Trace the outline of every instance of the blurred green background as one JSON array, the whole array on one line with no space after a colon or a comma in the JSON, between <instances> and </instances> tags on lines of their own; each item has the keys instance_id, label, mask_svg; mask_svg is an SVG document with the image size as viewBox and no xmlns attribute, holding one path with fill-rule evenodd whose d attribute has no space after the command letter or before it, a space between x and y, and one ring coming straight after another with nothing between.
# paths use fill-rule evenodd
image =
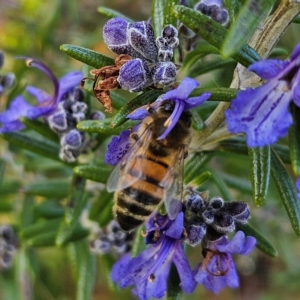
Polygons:
<instances>
[{"instance_id":1,"label":"blurred green background","mask_svg":"<svg viewBox=\"0 0 300 300\"><path fill-rule=\"evenodd\" d=\"M10 0L0 0L0 49L5 53L5 63L1 73L12 72L16 74L18 82L14 90L0 99L0 111L4 110L9 101L28 84L37 86L51 92L48 80L37 71L26 67L23 61L14 59L15 56L27 56L42 60L59 77L70 71L81 69L88 75L88 69L79 62L69 57L59 50L60 45L66 43L89 48L109 56L113 56L102 41L102 26L108 19L97 12L98 6L105 6L119 11L135 20L144 20L149 18L151 10L151 1L147 0L126 1L122 0L98 1L88 0L52 1L26 0L22 1ZM262 208L255 208L252 202L249 178L249 167L246 157L220 152L209 164L208 169L213 170L222 178L227 174L237 176L246 182L246 188L244 194L231 188L229 191L234 199L247 201L252 209L251 224L270 240L278 251L278 258L271 258L256 249L249 257L239 257L236 263L240 274L241 286L236 290L226 289L216 296L199 286L193 295L183 295L181 299L224 299L263 300L300 299L300 242L293 232L286 213L272 181L268 200ZM72 246L62 248L48 247L33 249L25 249L20 246L12 268L1 272L0 277L0 300L71 300L76 298L76 288L75 276L72 264ZM40 203L44 198L26 195L21 187L39 180L50 178L60 178L70 182L72 172L70 168L61 169L61 165L28 152L11 147L1 139L0 144L0 156L6 160L5 180L11 184L11 191L0 195L0 224L25 224L28 216L25 207L33 202ZM134 299L129 290L115 290L108 279L107 268L109 257L96 257L96 281L92 299ZM198 78L207 86L222 86L227 87L230 82L233 68L220 71L215 71ZM286 49L288 54L298 42L300 25L292 24L280 41L278 46ZM199 262L201 255L198 250L188 248L188 256L192 266ZM202 188L210 189L210 196L219 194L217 186L212 181ZM88 185L93 198L97 197L100 188L92 181ZM94 98L94 107L101 108ZM210 111L209 104L205 110Z\"/></svg>"}]
</instances>

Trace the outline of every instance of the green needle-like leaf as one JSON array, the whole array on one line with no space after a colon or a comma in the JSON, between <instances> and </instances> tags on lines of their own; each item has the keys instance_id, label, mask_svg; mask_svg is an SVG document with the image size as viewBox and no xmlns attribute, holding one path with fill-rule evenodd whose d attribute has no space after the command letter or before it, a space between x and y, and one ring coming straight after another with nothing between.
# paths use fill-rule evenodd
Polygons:
<instances>
[{"instance_id":1,"label":"green needle-like leaf","mask_svg":"<svg viewBox=\"0 0 300 300\"><path fill-rule=\"evenodd\" d=\"M187 70L203 57L209 54L218 54L220 53L219 49L207 43L199 43L194 50L188 53L183 63L183 68Z\"/></svg>"},{"instance_id":2,"label":"green needle-like leaf","mask_svg":"<svg viewBox=\"0 0 300 300\"><path fill-rule=\"evenodd\" d=\"M285 208L290 219L291 223L296 235L300 235L300 203L296 190L295 186L291 178L280 159L274 150L272 150L271 160L272 164L271 167L271 172L279 193L283 202Z\"/></svg>"},{"instance_id":3,"label":"green needle-like leaf","mask_svg":"<svg viewBox=\"0 0 300 300\"><path fill-rule=\"evenodd\" d=\"M163 92L159 90L150 90L152 91L147 91L130 101L124 106L120 109L118 113L112 118L111 123L110 122L112 128L118 127L127 121L127 115L136 109L144 105L154 102Z\"/></svg>"},{"instance_id":4,"label":"green needle-like leaf","mask_svg":"<svg viewBox=\"0 0 300 300\"><path fill-rule=\"evenodd\" d=\"M58 145L46 140L41 140L29 135L23 133L17 132L10 132L12 133L7 133L0 135L3 138L12 144L16 146L38 154L58 161L62 161L59 158L59 147Z\"/></svg>"},{"instance_id":5,"label":"green needle-like leaf","mask_svg":"<svg viewBox=\"0 0 300 300\"><path fill-rule=\"evenodd\" d=\"M230 139L223 141L221 141L217 150L219 151L223 151L244 155L248 155L248 148L246 142L244 138L232 138L234 139ZM289 164L291 163L290 158L289 151L288 147L283 145L276 144L272 146L273 148L279 156L281 160L285 163Z\"/></svg>"},{"instance_id":6,"label":"green needle-like leaf","mask_svg":"<svg viewBox=\"0 0 300 300\"><path fill-rule=\"evenodd\" d=\"M230 24L234 24L236 21L236 17L241 5L239 1L237 0L224 0L224 2L228 11L230 20Z\"/></svg>"},{"instance_id":7,"label":"green needle-like leaf","mask_svg":"<svg viewBox=\"0 0 300 300\"><path fill-rule=\"evenodd\" d=\"M197 189L201 189L201 185L209 179L211 178L211 172L207 171L201 173L190 182L191 184L197 187Z\"/></svg>"},{"instance_id":8,"label":"green needle-like leaf","mask_svg":"<svg viewBox=\"0 0 300 300\"><path fill-rule=\"evenodd\" d=\"M240 11L234 24L230 28L227 33L225 40L221 48L222 55L226 58L232 56L240 50L246 44L253 33L257 28L262 19L266 17L267 14L270 10L275 1L273 0L248 0L245 4Z\"/></svg>"},{"instance_id":9,"label":"green needle-like leaf","mask_svg":"<svg viewBox=\"0 0 300 300\"><path fill-rule=\"evenodd\" d=\"M111 124L111 122L115 119L113 118L105 118L107 119L99 120L89 120L83 121L77 124L77 128L81 131L93 133L100 133L113 135L117 135L122 131L127 129L133 126L138 122L135 121L131 121L125 118L124 122L120 124L120 125L126 122L124 125L117 128L113 128ZM125 121L128 120L127 122Z\"/></svg>"},{"instance_id":10,"label":"green needle-like leaf","mask_svg":"<svg viewBox=\"0 0 300 300\"><path fill-rule=\"evenodd\" d=\"M163 0L153 0L152 3L152 25L154 32L155 37L156 37L160 36L164 23L164 19L165 1Z\"/></svg>"},{"instance_id":11,"label":"green needle-like leaf","mask_svg":"<svg viewBox=\"0 0 300 300\"><path fill-rule=\"evenodd\" d=\"M300 115L300 109L293 103L291 103L291 110L293 118L293 124L290 126L289 131L289 143L291 162L294 174L299 177L300 173L300 119L299 121Z\"/></svg>"},{"instance_id":12,"label":"green needle-like leaf","mask_svg":"<svg viewBox=\"0 0 300 300\"><path fill-rule=\"evenodd\" d=\"M173 25L176 29L176 25L177 21L173 13L174 6L175 7L178 3L180 1L176 0L166 0L164 12L164 27L167 25ZM159 0L162 1L164 0Z\"/></svg>"},{"instance_id":13,"label":"green needle-like leaf","mask_svg":"<svg viewBox=\"0 0 300 300\"><path fill-rule=\"evenodd\" d=\"M37 132L43 136L44 137L56 143L59 143L59 138L58 134L51 130L50 127L46 123L39 120L32 120L24 117L20 119L21 122L26 125L26 128L29 128Z\"/></svg>"},{"instance_id":14,"label":"green needle-like leaf","mask_svg":"<svg viewBox=\"0 0 300 300\"><path fill-rule=\"evenodd\" d=\"M229 59L223 60L218 59L216 60L204 63L199 63L194 67L192 68L187 72L188 76L194 78L203 74L210 72L214 70L226 68L231 65L236 64L236 61L232 59Z\"/></svg>"},{"instance_id":15,"label":"green needle-like leaf","mask_svg":"<svg viewBox=\"0 0 300 300\"><path fill-rule=\"evenodd\" d=\"M67 197L69 190L70 184L68 180L60 179L49 179L44 181L34 182L24 186L22 190L26 195L32 195L39 196L47 198L57 198L59 199Z\"/></svg>"},{"instance_id":16,"label":"green needle-like leaf","mask_svg":"<svg viewBox=\"0 0 300 300\"><path fill-rule=\"evenodd\" d=\"M243 231L247 236L251 236L255 237L257 242L256 245L257 248L266 254L272 257L277 257L278 253L277 251L268 240L264 237L255 229L248 224L243 224L245 225L237 225L237 229Z\"/></svg>"},{"instance_id":17,"label":"green needle-like leaf","mask_svg":"<svg viewBox=\"0 0 300 300\"><path fill-rule=\"evenodd\" d=\"M180 285L181 280L180 279L176 266L172 263L172 264L169 275L168 280L167 299L168 300L179 300L182 291Z\"/></svg>"},{"instance_id":18,"label":"green needle-like leaf","mask_svg":"<svg viewBox=\"0 0 300 300\"><path fill-rule=\"evenodd\" d=\"M239 90L230 88L196 88L191 94L189 97L193 97L198 96L205 92L207 92L211 93L211 97L207 100L210 101L216 101L229 102L236 97Z\"/></svg>"},{"instance_id":19,"label":"green needle-like leaf","mask_svg":"<svg viewBox=\"0 0 300 300\"><path fill-rule=\"evenodd\" d=\"M56 232L59 227L62 218L56 218L56 219L44 221L28 226L20 232L21 237L24 239L29 239L35 236L36 236L50 232Z\"/></svg>"},{"instance_id":20,"label":"green needle-like leaf","mask_svg":"<svg viewBox=\"0 0 300 300\"><path fill-rule=\"evenodd\" d=\"M250 167L251 173L251 181L253 189L253 195L255 206L260 207L264 203L268 190L270 174L270 163L271 159L270 146L265 147L249 148L248 152L249 152Z\"/></svg>"},{"instance_id":21,"label":"green needle-like leaf","mask_svg":"<svg viewBox=\"0 0 300 300\"><path fill-rule=\"evenodd\" d=\"M116 17L120 17L128 21L129 22L134 22L133 20L126 16L120 13L119 12L109 8L103 7L98 7L96 11L103 15L109 18L110 19Z\"/></svg>"},{"instance_id":22,"label":"green needle-like leaf","mask_svg":"<svg viewBox=\"0 0 300 300\"><path fill-rule=\"evenodd\" d=\"M77 261L78 266L78 270L76 294L76 300L88 300L92 299L92 294L95 281L96 277L96 261L95 256L90 250L87 241L82 241L76 245L79 261Z\"/></svg>"},{"instance_id":23,"label":"green needle-like leaf","mask_svg":"<svg viewBox=\"0 0 300 300\"><path fill-rule=\"evenodd\" d=\"M105 189L103 190L102 190L97 198L91 205L91 207L89 211L89 219L95 221L99 222L100 218L101 213L102 215L103 210L105 210L106 206L110 206L109 203L113 203L113 194L106 191L106 189Z\"/></svg>"},{"instance_id":24,"label":"green needle-like leaf","mask_svg":"<svg viewBox=\"0 0 300 300\"><path fill-rule=\"evenodd\" d=\"M72 57L88 65L98 69L108 65L114 65L114 60L111 58L89 49L74 45L66 44L64 44L60 46L60 50Z\"/></svg>"},{"instance_id":25,"label":"green needle-like leaf","mask_svg":"<svg viewBox=\"0 0 300 300\"><path fill-rule=\"evenodd\" d=\"M74 233L75 228L77 225L82 212L86 204L87 200L87 196L84 191L85 185L85 179L76 175L74 175L71 186L70 192L67 203L67 206L65 210L65 217L61 224L56 237L56 245L61 246L65 244L69 240L70 236Z\"/></svg>"},{"instance_id":26,"label":"green needle-like leaf","mask_svg":"<svg viewBox=\"0 0 300 300\"><path fill-rule=\"evenodd\" d=\"M92 180L97 182L106 183L108 177L111 172L112 168L111 166L107 165L96 166L92 165L82 165L74 168L74 173L84 178Z\"/></svg>"},{"instance_id":27,"label":"green needle-like leaf","mask_svg":"<svg viewBox=\"0 0 300 300\"><path fill-rule=\"evenodd\" d=\"M212 45L219 49L224 41L227 31L223 26L216 22L210 19L206 16L192 9L188 8L184 6L176 5L174 8L174 13L177 18L185 25L194 31L199 36L207 41ZM248 45L244 45L240 50L231 56L238 62L247 67L251 64L261 59L260 58L256 51Z\"/></svg>"},{"instance_id":28,"label":"green needle-like leaf","mask_svg":"<svg viewBox=\"0 0 300 300\"><path fill-rule=\"evenodd\" d=\"M271 52L269 56L271 59L272 57L285 56L285 58L288 54L288 51L286 49L277 47L278 48L274 48Z\"/></svg>"},{"instance_id":29,"label":"green needle-like leaf","mask_svg":"<svg viewBox=\"0 0 300 300\"><path fill-rule=\"evenodd\" d=\"M4 160L0 159L0 192L2 188L3 178L4 180L4 175L6 163Z\"/></svg>"},{"instance_id":30,"label":"green needle-like leaf","mask_svg":"<svg viewBox=\"0 0 300 300\"><path fill-rule=\"evenodd\" d=\"M34 207L34 213L39 217L50 219L57 218L62 218L64 215L64 211L65 213L64 207L56 201L50 200L46 200L42 202Z\"/></svg>"},{"instance_id":31,"label":"green needle-like leaf","mask_svg":"<svg viewBox=\"0 0 300 300\"><path fill-rule=\"evenodd\" d=\"M190 182L196 178L202 173L202 169L204 165L208 162L209 162L212 157L212 153L203 153L203 152L199 154L194 154L188 161L186 164L184 172L185 173L184 180L184 181L186 184Z\"/></svg>"}]
</instances>

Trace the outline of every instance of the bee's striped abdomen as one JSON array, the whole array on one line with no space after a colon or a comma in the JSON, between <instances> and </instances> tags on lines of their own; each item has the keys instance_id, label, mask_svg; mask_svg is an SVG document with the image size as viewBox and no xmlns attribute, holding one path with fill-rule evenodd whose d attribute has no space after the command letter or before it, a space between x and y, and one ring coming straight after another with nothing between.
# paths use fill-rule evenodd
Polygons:
<instances>
[{"instance_id":1,"label":"bee's striped abdomen","mask_svg":"<svg viewBox=\"0 0 300 300\"><path fill-rule=\"evenodd\" d=\"M127 231L131 230L145 222L148 218L156 209L163 197L164 189L159 184L166 174L167 169L167 165L158 161L153 160L144 156L137 156L135 160L123 176L121 180L123 181L133 182L131 185L116 193L115 199L116 203L114 211L121 228ZM138 169L140 165L143 169Z\"/></svg>"}]
</instances>

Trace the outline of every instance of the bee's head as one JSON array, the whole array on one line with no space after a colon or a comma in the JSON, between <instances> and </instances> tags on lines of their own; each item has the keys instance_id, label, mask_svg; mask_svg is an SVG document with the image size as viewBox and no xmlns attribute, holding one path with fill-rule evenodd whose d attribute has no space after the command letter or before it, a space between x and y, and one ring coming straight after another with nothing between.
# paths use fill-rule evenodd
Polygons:
<instances>
[{"instance_id":1,"label":"bee's head","mask_svg":"<svg viewBox=\"0 0 300 300\"><path fill-rule=\"evenodd\" d=\"M161 115L165 115L168 119L174 110L175 106L175 105L174 101L165 101L161 103L161 105L157 108L156 112ZM181 115L179 120L183 122L187 127L190 127L191 125L191 113L188 111L183 111Z\"/></svg>"}]
</instances>

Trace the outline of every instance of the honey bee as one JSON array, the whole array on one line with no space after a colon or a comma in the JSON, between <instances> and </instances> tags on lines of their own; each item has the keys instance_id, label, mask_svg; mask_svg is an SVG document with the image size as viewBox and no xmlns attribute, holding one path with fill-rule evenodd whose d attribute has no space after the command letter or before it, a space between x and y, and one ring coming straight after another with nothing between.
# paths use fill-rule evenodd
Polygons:
<instances>
[{"instance_id":1,"label":"honey bee","mask_svg":"<svg viewBox=\"0 0 300 300\"><path fill-rule=\"evenodd\" d=\"M114 198L115 202L113 210L114 214L122 229L126 231L130 231L145 222L163 201L170 219L175 219L181 207L181 203L183 188L183 183L184 161L187 155L187 150L190 140L190 134L191 116L190 112L183 112L179 120L165 139L158 139L164 132L170 116L174 109L174 103L171 101L163 101L157 109L148 108L149 115L142 122L137 133L132 133L130 137L133 143L126 154L122 158L112 172L108 180L107 189L110 192L115 191Z\"/></svg>"}]
</instances>

